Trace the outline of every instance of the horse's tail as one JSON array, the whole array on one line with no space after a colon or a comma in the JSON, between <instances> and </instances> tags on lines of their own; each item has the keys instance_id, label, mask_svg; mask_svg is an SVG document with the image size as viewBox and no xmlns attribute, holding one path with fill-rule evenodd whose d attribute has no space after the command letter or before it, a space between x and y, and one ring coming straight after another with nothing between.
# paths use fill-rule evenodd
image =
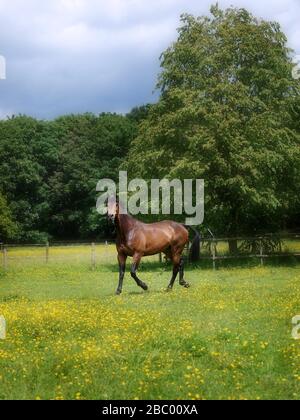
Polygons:
<instances>
[{"instance_id":1,"label":"horse's tail","mask_svg":"<svg viewBox=\"0 0 300 420\"><path fill-rule=\"evenodd\" d=\"M188 230L192 230L195 234L189 253L189 261L194 262L200 261L199 260L200 256L200 252L201 236L199 232L194 228L191 226L185 226Z\"/></svg>"}]
</instances>

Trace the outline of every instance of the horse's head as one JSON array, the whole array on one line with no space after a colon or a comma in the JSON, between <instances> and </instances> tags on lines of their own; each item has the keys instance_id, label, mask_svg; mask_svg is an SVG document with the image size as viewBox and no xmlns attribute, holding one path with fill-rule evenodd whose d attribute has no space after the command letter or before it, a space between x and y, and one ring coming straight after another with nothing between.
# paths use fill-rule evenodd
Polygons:
<instances>
[{"instance_id":1,"label":"horse's head","mask_svg":"<svg viewBox=\"0 0 300 420\"><path fill-rule=\"evenodd\" d=\"M115 196L111 196L108 200L108 204L107 206L108 210L107 215L109 220L114 223L117 216L118 216L119 212L119 204L117 199Z\"/></svg>"}]
</instances>

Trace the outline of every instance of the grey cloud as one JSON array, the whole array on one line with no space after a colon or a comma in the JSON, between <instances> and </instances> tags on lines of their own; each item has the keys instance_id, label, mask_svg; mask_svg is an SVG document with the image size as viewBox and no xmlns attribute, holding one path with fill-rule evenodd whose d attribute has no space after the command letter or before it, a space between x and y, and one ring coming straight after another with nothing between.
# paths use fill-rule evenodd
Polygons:
<instances>
[{"instance_id":1,"label":"grey cloud","mask_svg":"<svg viewBox=\"0 0 300 420\"><path fill-rule=\"evenodd\" d=\"M53 0L49 3L38 0L0 0L0 54L7 58L7 81L0 81L0 119L11 113L24 113L42 118L51 118L65 113L114 111L119 112L127 112L132 106L154 101L158 95L153 93L159 68L159 55L176 37L176 29L179 25L179 17L181 13L188 12L200 15L209 12L211 0L151 0L88 0ZM288 36L291 47L300 53L299 25L300 5L298 0L251 0L224 0L218 2L225 7L231 5L246 7L257 15L270 20L276 20L280 22Z\"/></svg>"}]
</instances>

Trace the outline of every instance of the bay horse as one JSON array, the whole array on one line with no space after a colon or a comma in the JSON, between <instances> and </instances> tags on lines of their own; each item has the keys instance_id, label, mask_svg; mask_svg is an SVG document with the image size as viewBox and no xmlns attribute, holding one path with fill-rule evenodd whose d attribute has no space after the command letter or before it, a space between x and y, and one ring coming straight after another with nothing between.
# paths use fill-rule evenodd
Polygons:
<instances>
[{"instance_id":1,"label":"bay horse","mask_svg":"<svg viewBox=\"0 0 300 420\"><path fill-rule=\"evenodd\" d=\"M139 287L146 291L148 290L148 286L138 278L137 273L141 259L145 256L152 256L163 252L173 263L173 274L168 287L169 292L173 289L174 284L178 274L180 275L179 284L187 289L191 286L184 280L184 260L182 256L185 247L189 241L189 232L187 227L173 221L165 221L149 224L143 223L126 214L122 214L119 203L116 197L110 197L108 201L108 210L107 214L110 221L114 223L116 229L117 235L116 245L118 254L119 270L119 284L116 293L119 296L122 292L127 258L132 256L131 276ZM200 246L200 234L192 228L196 234L191 247L190 256L192 261L198 259Z\"/></svg>"}]
</instances>

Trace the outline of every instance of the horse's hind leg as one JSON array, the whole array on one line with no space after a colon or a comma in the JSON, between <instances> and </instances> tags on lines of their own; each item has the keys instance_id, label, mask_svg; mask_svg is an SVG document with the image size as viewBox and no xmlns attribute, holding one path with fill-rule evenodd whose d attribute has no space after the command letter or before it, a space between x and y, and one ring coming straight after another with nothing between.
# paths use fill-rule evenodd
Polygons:
<instances>
[{"instance_id":1,"label":"horse's hind leg","mask_svg":"<svg viewBox=\"0 0 300 420\"><path fill-rule=\"evenodd\" d=\"M148 286L142 281L139 279L136 273L138 269L141 259L142 256L140 254L136 254L133 258L133 263L131 269L131 274L132 278L136 281L137 285L146 291L148 290Z\"/></svg>"},{"instance_id":2,"label":"horse's hind leg","mask_svg":"<svg viewBox=\"0 0 300 420\"><path fill-rule=\"evenodd\" d=\"M168 287L168 290L172 290L176 279L178 274L180 270L180 256L174 256L172 257L173 265L173 274L170 283Z\"/></svg>"},{"instance_id":3,"label":"horse's hind leg","mask_svg":"<svg viewBox=\"0 0 300 420\"><path fill-rule=\"evenodd\" d=\"M187 288L191 287L190 286L190 284L185 281L184 278L184 259L185 258L181 257L180 264L180 272L179 270L180 275L179 284L184 287Z\"/></svg>"}]
</instances>

